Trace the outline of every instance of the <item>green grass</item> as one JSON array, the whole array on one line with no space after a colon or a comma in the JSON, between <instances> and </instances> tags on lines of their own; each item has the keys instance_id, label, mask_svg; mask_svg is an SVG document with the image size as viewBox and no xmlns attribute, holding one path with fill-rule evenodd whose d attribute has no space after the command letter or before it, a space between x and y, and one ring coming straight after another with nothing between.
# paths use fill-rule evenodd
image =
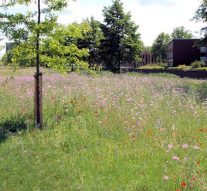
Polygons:
<instances>
[{"instance_id":1,"label":"green grass","mask_svg":"<svg viewBox=\"0 0 207 191\"><path fill-rule=\"evenodd\" d=\"M168 77L123 74L115 75L109 73L96 77L72 74L65 78L53 73L46 72L44 76L44 130L33 129L33 100L30 92L33 88L33 80L19 77L30 75L30 69L28 70L18 71L17 78L11 79L6 83L0 82L0 98L0 130L3 136L0 145L0 185L1 191L56 190L65 190L104 191L108 190L167 191L179 189L184 190L203 191L207 190L207 149L207 121L206 82ZM180 186L182 182L188 183L185 187ZM180 160L172 160L176 155ZM189 148L183 148L185 143ZM4 75L3 80L8 77Z\"/></svg>"}]
</instances>

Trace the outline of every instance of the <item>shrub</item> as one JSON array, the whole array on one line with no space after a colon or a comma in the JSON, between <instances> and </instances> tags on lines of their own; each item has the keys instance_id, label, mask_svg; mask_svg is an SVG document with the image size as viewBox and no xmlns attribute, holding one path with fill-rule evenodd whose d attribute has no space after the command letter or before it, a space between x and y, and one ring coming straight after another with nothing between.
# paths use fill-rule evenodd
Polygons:
<instances>
[{"instance_id":1,"label":"shrub","mask_svg":"<svg viewBox=\"0 0 207 191\"><path fill-rule=\"evenodd\" d=\"M157 63L157 65L163 67L163 68L167 68L168 66L168 64L166 63Z\"/></svg>"},{"instance_id":2,"label":"shrub","mask_svg":"<svg viewBox=\"0 0 207 191\"><path fill-rule=\"evenodd\" d=\"M192 69L196 68L200 68L205 66L205 62L201 61L195 61L191 63L191 65Z\"/></svg>"},{"instance_id":3,"label":"shrub","mask_svg":"<svg viewBox=\"0 0 207 191\"><path fill-rule=\"evenodd\" d=\"M0 142L4 141L9 135L18 133L20 131L25 130L27 129L27 125L24 118L20 116L16 116L14 117L12 116L11 118L7 119L1 120L0 125Z\"/></svg>"},{"instance_id":4,"label":"shrub","mask_svg":"<svg viewBox=\"0 0 207 191\"><path fill-rule=\"evenodd\" d=\"M207 67L200 67L202 68L197 68L193 70L200 71L207 71Z\"/></svg>"},{"instance_id":5,"label":"shrub","mask_svg":"<svg viewBox=\"0 0 207 191\"><path fill-rule=\"evenodd\" d=\"M189 66L187 66L183 64L181 65L180 65L176 67L170 67L167 69L175 70L179 70L186 71L191 69L191 67Z\"/></svg>"},{"instance_id":6,"label":"shrub","mask_svg":"<svg viewBox=\"0 0 207 191\"><path fill-rule=\"evenodd\" d=\"M147 64L149 65L144 65L139 67L139 69L153 69L151 70L160 69L165 69L165 67L160 64Z\"/></svg>"}]
</instances>

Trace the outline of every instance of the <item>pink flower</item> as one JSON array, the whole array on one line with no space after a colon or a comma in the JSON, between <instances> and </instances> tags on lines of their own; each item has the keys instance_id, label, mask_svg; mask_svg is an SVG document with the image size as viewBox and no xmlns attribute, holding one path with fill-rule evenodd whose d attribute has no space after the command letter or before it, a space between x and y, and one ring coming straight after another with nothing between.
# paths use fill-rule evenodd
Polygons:
<instances>
[{"instance_id":1,"label":"pink flower","mask_svg":"<svg viewBox=\"0 0 207 191\"><path fill-rule=\"evenodd\" d=\"M188 144L183 144L182 147L183 149L187 149L189 147Z\"/></svg>"},{"instance_id":2,"label":"pink flower","mask_svg":"<svg viewBox=\"0 0 207 191\"><path fill-rule=\"evenodd\" d=\"M167 181L168 179L169 181L169 177L165 175L163 178L163 180Z\"/></svg>"},{"instance_id":3,"label":"pink flower","mask_svg":"<svg viewBox=\"0 0 207 191\"><path fill-rule=\"evenodd\" d=\"M179 157L177 156L173 156L173 160L174 160L178 161L179 159Z\"/></svg>"},{"instance_id":4,"label":"pink flower","mask_svg":"<svg viewBox=\"0 0 207 191\"><path fill-rule=\"evenodd\" d=\"M173 148L173 144L168 144L168 149L171 150Z\"/></svg>"}]
</instances>

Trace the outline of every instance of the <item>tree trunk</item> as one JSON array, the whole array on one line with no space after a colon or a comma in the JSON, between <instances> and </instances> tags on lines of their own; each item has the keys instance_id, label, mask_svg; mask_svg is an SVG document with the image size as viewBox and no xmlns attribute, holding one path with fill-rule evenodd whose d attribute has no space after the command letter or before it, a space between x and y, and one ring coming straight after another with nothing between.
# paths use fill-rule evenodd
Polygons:
<instances>
[{"instance_id":1,"label":"tree trunk","mask_svg":"<svg viewBox=\"0 0 207 191\"><path fill-rule=\"evenodd\" d=\"M35 108L35 123L36 127L41 128L42 128L43 123L42 110L42 74L40 72L40 57L39 53L40 39L40 30L39 28L41 20L41 13L40 4L40 0L38 0L38 18L37 25L38 27L36 31L37 38L36 41L36 66L35 83L35 102L34 100Z\"/></svg>"}]
</instances>

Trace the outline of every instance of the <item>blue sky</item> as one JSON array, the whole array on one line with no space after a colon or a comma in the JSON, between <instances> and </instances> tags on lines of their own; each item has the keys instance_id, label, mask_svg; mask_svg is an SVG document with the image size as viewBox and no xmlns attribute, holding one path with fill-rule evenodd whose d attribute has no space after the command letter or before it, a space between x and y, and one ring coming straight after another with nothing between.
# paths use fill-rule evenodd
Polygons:
<instances>
[{"instance_id":1,"label":"blue sky","mask_svg":"<svg viewBox=\"0 0 207 191\"><path fill-rule=\"evenodd\" d=\"M195 37L200 37L199 33L201 28L206 25L202 23L196 22L191 20L194 14L200 3L200 0L122 0L124 7L125 11L130 11L132 16L133 21L139 26L139 32L141 33L141 37L145 45L148 46L152 45L153 42L159 33L162 32L171 33L173 29L178 26L183 26L187 29L191 31ZM68 24L75 21L81 22L83 18L94 16L94 18L100 21L103 21L103 17L102 12L104 6L108 6L112 4L112 0L76 0L76 2L71 2L67 8L61 13L59 13L59 22L64 24ZM20 10L19 6L16 10Z\"/></svg>"}]
</instances>

